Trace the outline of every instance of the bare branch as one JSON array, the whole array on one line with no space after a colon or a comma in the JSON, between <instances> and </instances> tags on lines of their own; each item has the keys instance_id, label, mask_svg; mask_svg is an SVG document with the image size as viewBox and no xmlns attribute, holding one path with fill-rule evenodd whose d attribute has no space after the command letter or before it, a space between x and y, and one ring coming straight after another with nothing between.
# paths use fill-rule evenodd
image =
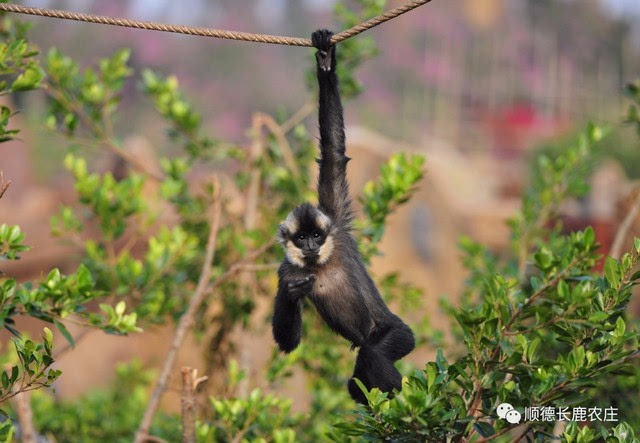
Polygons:
<instances>
[{"instance_id":1,"label":"bare branch","mask_svg":"<svg viewBox=\"0 0 640 443\"><path fill-rule=\"evenodd\" d=\"M15 405L21 432L21 441L24 443L36 443L36 433L33 422L33 415L30 403L30 393L25 391L16 395L14 398Z\"/></svg>"},{"instance_id":2,"label":"bare branch","mask_svg":"<svg viewBox=\"0 0 640 443\"><path fill-rule=\"evenodd\" d=\"M483 390L480 381L476 380L474 383L474 388L475 394L470 400L467 410L467 415L472 416L478 418L478 410L481 405L482 397Z\"/></svg>"},{"instance_id":3,"label":"bare branch","mask_svg":"<svg viewBox=\"0 0 640 443\"><path fill-rule=\"evenodd\" d=\"M86 328L79 333L74 339L74 346L67 342L62 347L58 347L55 349L54 358L57 360L64 356L66 353L75 348L76 345L87 337L90 333L94 331L95 329Z\"/></svg>"},{"instance_id":4,"label":"bare branch","mask_svg":"<svg viewBox=\"0 0 640 443\"><path fill-rule=\"evenodd\" d=\"M4 171L0 171L0 198L2 198L4 194L10 186L11 182L10 180L6 182L4 181L3 172Z\"/></svg>"},{"instance_id":5,"label":"bare branch","mask_svg":"<svg viewBox=\"0 0 640 443\"><path fill-rule=\"evenodd\" d=\"M251 145L248 165L252 168L250 176L250 182L247 190L246 201L247 201L244 219L244 224L246 229L252 229L255 224L257 213L257 209L260 192L260 180L261 172L259 168L255 167L255 163L263 154L265 146L265 140L261 133L262 120L257 113L252 118L252 135L253 141Z\"/></svg>"},{"instance_id":6,"label":"bare branch","mask_svg":"<svg viewBox=\"0 0 640 443\"><path fill-rule=\"evenodd\" d=\"M568 422L564 421L556 421L552 433L553 436L557 436L559 438L561 437L565 430Z\"/></svg>"},{"instance_id":7,"label":"bare branch","mask_svg":"<svg viewBox=\"0 0 640 443\"><path fill-rule=\"evenodd\" d=\"M532 427L531 425L527 426L523 426L523 432L522 432L512 440L512 443L518 443L531 431ZM559 422L562 423L567 423L565 422Z\"/></svg>"},{"instance_id":8,"label":"bare branch","mask_svg":"<svg viewBox=\"0 0 640 443\"><path fill-rule=\"evenodd\" d=\"M254 260L276 244L276 240L272 239L261 247L247 255L247 257L235 263L225 272L207 287L207 293L218 287L222 283L232 276L247 268L249 269L253 266L260 266L252 263Z\"/></svg>"},{"instance_id":9,"label":"bare branch","mask_svg":"<svg viewBox=\"0 0 640 443\"><path fill-rule=\"evenodd\" d=\"M629 211L620 225L617 231L609 254L612 258L619 259L622 254L625 239L626 239L629 231L640 210L640 190L637 194Z\"/></svg>"},{"instance_id":10,"label":"bare branch","mask_svg":"<svg viewBox=\"0 0 640 443\"><path fill-rule=\"evenodd\" d=\"M195 414L196 404L195 397L195 393L197 378L197 370L189 367L182 367L182 390L181 401L182 423L182 443L196 443L196 434L195 423L196 419Z\"/></svg>"},{"instance_id":11,"label":"bare branch","mask_svg":"<svg viewBox=\"0 0 640 443\"><path fill-rule=\"evenodd\" d=\"M179 350L183 342L187 332L194 320L195 313L207 294L212 271L212 264L214 256L217 237L220 225L221 208L220 188L218 178L214 177L214 199L212 207L210 234L208 240L205 257L200 277L197 286L186 311L181 317L173 338L156 385L135 437L135 443L142 443L148 440L148 435L153 417L159 405L160 400L168 385L168 380Z\"/></svg>"},{"instance_id":12,"label":"bare branch","mask_svg":"<svg viewBox=\"0 0 640 443\"><path fill-rule=\"evenodd\" d=\"M483 443L494 440L496 438L512 430L518 426L520 426L518 424L514 424L506 427L492 435L491 436L478 439L475 443Z\"/></svg>"},{"instance_id":13,"label":"bare branch","mask_svg":"<svg viewBox=\"0 0 640 443\"><path fill-rule=\"evenodd\" d=\"M301 122L315 110L316 105L314 100L308 101L286 121L281 125L281 128L284 133L288 133L292 129Z\"/></svg>"},{"instance_id":14,"label":"bare branch","mask_svg":"<svg viewBox=\"0 0 640 443\"><path fill-rule=\"evenodd\" d=\"M266 127L274 134L282 151L284 160L294 177L299 177L300 172L292 150L286 138L286 134L282 127L268 114L260 113L256 113L254 116L254 128L256 128L256 123L257 123ZM255 135L259 137L259 134Z\"/></svg>"},{"instance_id":15,"label":"bare branch","mask_svg":"<svg viewBox=\"0 0 640 443\"><path fill-rule=\"evenodd\" d=\"M257 264L247 264L242 266L242 271L254 272L272 270L277 270L279 267L281 263L275 262L271 263Z\"/></svg>"},{"instance_id":16,"label":"bare branch","mask_svg":"<svg viewBox=\"0 0 640 443\"><path fill-rule=\"evenodd\" d=\"M156 182L160 182L164 180L164 175L152 170L134 155L124 150L97 124L88 116L83 108L72 101L67 100L62 92L59 91L56 86L51 84L43 88L47 94L55 100L68 106L69 109L75 113L87 128L91 131L96 138L95 142L103 145L114 154L133 166L138 171L145 174Z\"/></svg>"}]
</instances>

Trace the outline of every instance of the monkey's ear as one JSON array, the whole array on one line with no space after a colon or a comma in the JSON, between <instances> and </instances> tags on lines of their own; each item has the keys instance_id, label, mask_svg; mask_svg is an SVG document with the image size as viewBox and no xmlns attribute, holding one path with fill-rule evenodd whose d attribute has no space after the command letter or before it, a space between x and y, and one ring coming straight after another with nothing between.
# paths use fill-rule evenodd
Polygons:
<instances>
[{"instance_id":1,"label":"monkey's ear","mask_svg":"<svg viewBox=\"0 0 640 443\"><path fill-rule=\"evenodd\" d=\"M285 246L288 240L289 234L288 230L284 224L282 224L278 227L278 231L276 236L276 240L280 245Z\"/></svg>"}]
</instances>

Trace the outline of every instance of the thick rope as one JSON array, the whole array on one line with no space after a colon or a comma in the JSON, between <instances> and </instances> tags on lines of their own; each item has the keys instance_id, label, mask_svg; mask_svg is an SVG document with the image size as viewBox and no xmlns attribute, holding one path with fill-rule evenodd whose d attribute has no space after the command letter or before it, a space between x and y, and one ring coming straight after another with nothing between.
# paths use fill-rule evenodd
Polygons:
<instances>
[{"instance_id":1,"label":"thick rope","mask_svg":"<svg viewBox=\"0 0 640 443\"><path fill-rule=\"evenodd\" d=\"M312 47L311 39L275 35L240 32L202 27L196 27L168 24L89 14L60 10L30 7L9 3L0 3L0 11L62 19L132 28L176 33L199 36L211 37L244 41L286 45ZM347 39L414 9L432 0L412 0L405 4L332 36L332 42L337 43Z\"/></svg>"},{"instance_id":2,"label":"thick rope","mask_svg":"<svg viewBox=\"0 0 640 443\"><path fill-rule=\"evenodd\" d=\"M412 0L401 6L395 8L350 28L334 35L331 39L332 43L337 43L352 37L374 27L423 5L430 2L432 0Z\"/></svg>"}]
</instances>

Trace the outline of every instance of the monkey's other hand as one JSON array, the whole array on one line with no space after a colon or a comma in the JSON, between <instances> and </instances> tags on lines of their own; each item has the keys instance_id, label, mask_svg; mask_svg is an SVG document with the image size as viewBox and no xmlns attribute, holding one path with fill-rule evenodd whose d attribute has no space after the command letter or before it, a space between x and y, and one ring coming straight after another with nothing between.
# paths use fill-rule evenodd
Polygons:
<instances>
[{"instance_id":1,"label":"monkey's other hand","mask_svg":"<svg viewBox=\"0 0 640 443\"><path fill-rule=\"evenodd\" d=\"M297 280L290 281L287 285L288 293L291 300L295 302L299 300L312 292L313 285L315 281L315 275L308 275L307 277Z\"/></svg>"},{"instance_id":2,"label":"monkey's other hand","mask_svg":"<svg viewBox=\"0 0 640 443\"><path fill-rule=\"evenodd\" d=\"M336 64L335 47L331 42L331 38L333 34L331 31L324 29L315 31L312 35L312 45L319 50L316 53L316 57L318 69L326 72L331 71L335 71Z\"/></svg>"}]
</instances>

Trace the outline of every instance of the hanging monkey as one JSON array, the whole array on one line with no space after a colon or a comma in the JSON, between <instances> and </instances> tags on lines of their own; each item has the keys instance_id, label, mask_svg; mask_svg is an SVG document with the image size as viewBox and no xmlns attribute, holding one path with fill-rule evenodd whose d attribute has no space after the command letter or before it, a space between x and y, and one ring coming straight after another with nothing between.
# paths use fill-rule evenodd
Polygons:
<instances>
[{"instance_id":1,"label":"hanging monkey","mask_svg":"<svg viewBox=\"0 0 640 443\"><path fill-rule=\"evenodd\" d=\"M302 321L302 300L307 295L330 328L351 342L354 348L359 348L353 375L348 384L348 389L353 399L366 404L366 398L352 378L358 378L369 390L376 387L385 392L401 389L401 376L393 363L411 352L415 346L414 336L410 328L386 306L365 267L352 231L353 212L346 176L346 166L349 159L345 154L345 140L343 115L336 71L336 47L330 41L333 34L326 30L318 30L312 34L313 45L317 50L316 54L319 89L319 119L320 141L319 177L317 186L319 202L317 207L307 203L297 206L279 227L278 240L285 250L286 256L278 270L279 282L272 325L273 335L281 351L289 353L300 344Z\"/></svg>"}]
</instances>

